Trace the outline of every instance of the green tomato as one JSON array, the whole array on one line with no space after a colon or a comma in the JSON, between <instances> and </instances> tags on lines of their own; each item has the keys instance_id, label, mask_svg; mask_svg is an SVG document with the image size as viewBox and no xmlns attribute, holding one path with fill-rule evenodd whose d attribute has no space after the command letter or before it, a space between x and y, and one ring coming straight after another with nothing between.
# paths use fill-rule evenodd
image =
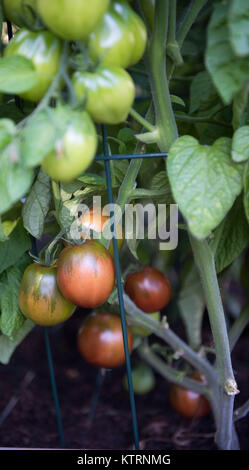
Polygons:
<instances>
[{"instance_id":1,"label":"green tomato","mask_svg":"<svg viewBox=\"0 0 249 470\"><path fill-rule=\"evenodd\" d=\"M118 124L124 121L127 117L135 97L135 86L133 81L129 74L123 69L119 67L101 65L93 72L83 72L77 71L73 76L73 84L77 98L82 101L86 96L87 100L86 108L95 122L107 124Z\"/></svg>"},{"instance_id":2,"label":"green tomato","mask_svg":"<svg viewBox=\"0 0 249 470\"><path fill-rule=\"evenodd\" d=\"M132 325L130 328L134 336L147 337L151 335L152 333L148 329L141 327ZM156 321L160 321L160 316L161 318L160 312L155 312L153 313L147 313L148 316L156 320Z\"/></svg>"},{"instance_id":3,"label":"green tomato","mask_svg":"<svg viewBox=\"0 0 249 470\"><path fill-rule=\"evenodd\" d=\"M3 7L4 15L6 19L12 22L16 25L20 27L24 26L24 20L26 19L32 21L32 16L31 12L27 6L31 6L34 11L36 11L36 0L3 0Z\"/></svg>"},{"instance_id":4,"label":"green tomato","mask_svg":"<svg viewBox=\"0 0 249 470\"><path fill-rule=\"evenodd\" d=\"M89 52L93 60L101 60L102 64L115 65L126 68L139 62L144 53L147 39L147 33L146 28L142 20L131 8L126 1L113 1L109 9L105 14L103 18L91 35L89 41Z\"/></svg>"},{"instance_id":5,"label":"green tomato","mask_svg":"<svg viewBox=\"0 0 249 470\"><path fill-rule=\"evenodd\" d=\"M56 37L51 33L47 31L37 32L32 32L25 28L22 28L11 41L4 51L4 56L9 57L15 55L19 55L23 56L31 61L37 73L38 79L37 83L29 90L23 93L20 93L20 96L25 99L36 102L42 98L50 86L56 74L58 73L62 48L62 41Z\"/></svg>"},{"instance_id":6,"label":"green tomato","mask_svg":"<svg viewBox=\"0 0 249 470\"><path fill-rule=\"evenodd\" d=\"M75 111L68 107L59 107L50 110L52 122L58 122L63 129L62 136L56 141L56 148L51 151L44 159L42 163L42 167L49 176L56 181L67 182L73 180L82 174L90 164L94 158L97 147L97 136L94 124L88 113L84 111Z\"/></svg>"},{"instance_id":7,"label":"green tomato","mask_svg":"<svg viewBox=\"0 0 249 470\"><path fill-rule=\"evenodd\" d=\"M94 29L108 8L110 0L37 0L37 10L43 21L49 29L61 38L71 40L85 39Z\"/></svg>"},{"instance_id":8,"label":"green tomato","mask_svg":"<svg viewBox=\"0 0 249 470\"><path fill-rule=\"evenodd\" d=\"M149 366L144 363L140 363L133 369L132 373L132 377L134 393L141 395L148 393L155 388L155 378L154 374L152 370ZM128 382L127 375L125 375L123 379L123 384L126 390L128 390Z\"/></svg>"}]
</instances>

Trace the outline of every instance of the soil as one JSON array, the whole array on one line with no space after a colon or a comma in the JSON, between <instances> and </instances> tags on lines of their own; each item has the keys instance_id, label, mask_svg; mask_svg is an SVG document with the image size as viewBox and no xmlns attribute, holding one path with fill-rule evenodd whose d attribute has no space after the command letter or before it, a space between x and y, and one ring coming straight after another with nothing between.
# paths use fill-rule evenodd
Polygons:
<instances>
[{"instance_id":1,"label":"soil","mask_svg":"<svg viewBox=\"0 0 249 470\"><path fill-rule=\"evenodd\" d=\"M122 380L125 368L121 367L108 373L104 382L94 419L89 422L89 415L96 382L97 369L86 364L78 353L76 345L76 332L82 320L82 312L76 312L66 324L49 330L64 430L66 444L67 448L90 449L133 449L131 416L128 393L123 389ZM0 425L0 447L53 448L60 448L60 442L57 429L56 416L50 384L43 329L37 326L18 348L8 366L0 366L0 421L2 412L12 398L13 409ZM191 421L181 417L170 408L168 401L168 383L158 375L156 388L145 396L136 396L136 402L141 449L158 450L207 450L215 449L213 420L211 414L199 420ZM249 384L248 350L249 336L249 329L247 329L233 352L233 364L241 393L236 398L236 407L241 405L248 398ZM238 422L236 426L242 450L249 450L249 415ZM28 372L33 372L33 379Z\"/></svg>"}]
</instances>

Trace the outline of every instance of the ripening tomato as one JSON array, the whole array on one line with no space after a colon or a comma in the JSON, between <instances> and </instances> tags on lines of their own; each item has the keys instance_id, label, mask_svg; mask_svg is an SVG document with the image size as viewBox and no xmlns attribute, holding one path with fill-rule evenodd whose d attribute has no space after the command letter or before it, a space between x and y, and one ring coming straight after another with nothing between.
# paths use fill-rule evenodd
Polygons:
<instances>
[{"instance_id":1,"label":"ripening tomato","mask_svg":"<svg viewBox=\"0 0 249 470\"><path fill-rule=\"evenodd\" d=\"M62 136L58 135L58 139L56 143L56 147L43 159L42 166L46 173L53 179L57 181L66 182L73 180L82 174L93 161L97 147L97 135L94 123L87 112L74 110L67 106L61 106L52 110L50 115L54 122L58 122L58 127L62 129Z\"/></svg>"},{"instance_id":2,"label":"ripening tomato","mask_svg":"<svg viewBox=\"0 0 249 470\"><path fill-rule=\"evenodd\" d=\"M138 326L133 325L131 326L130 327L132 332L134 336L147 337L151 335L152 333L151 331L146 328L145 328ZM156 312L152 313L147 313L147 315L157 321L160 321L160 316L161 318L160 312Z\"/></svg>"},{"instance_id":3,"label":"ripening tomato","mask_svg":"<svg viewBox=\"0 0 249 470\"><path fill-rule=\"evenodd\" d=\"M103 215L101 209L95 209L91 208L85 215L80 216L79 221L80 227L82 230L81 235L82 241L87 237L89 229L99 233L103 231L105 225L109 219L109 215ZM124 240L122 230L122 223L118 223L116 227L117 242L119 251L121 250ZM108 250L113 257L113 242L111 241L110 245ZM88 238L92 238L90 234Z\"/></svg>"},{"instance_id":4,"label":"ripening tomato","mask_svg":"<svg viewBox=\"0 0 249 470\"><path fill-rule=\"evenodd\" d=\"M168 304L170 298L171 292L170 284L168 280L164 275L164 274L154 267L145 266L140 272L131 273L127 275L124 287L125 291L137 306L137 307L147 313L152 313L160 310Z\"/></svg>"},{"instance_id":5,"label":"ripening tomato","mask_svg":"<svg viewBox=\"0 0 249 470\"><path fill-rule=\"evenodd\" d=\"M36 0L3 0L3 9L5 18L12 22L16 25L20 27L24 26L24 22L26 18L31 21L32 21L32 16L31 12L29 8L30 7L32 8L35 13L36 9Z\"/></svg>"},{"instance_id":6,"label":"ripening tomato","mask_svg":"<svg viewBox=\"0 0 249 470\"><path fill-rule=\"evenodd\" d=\"M45 266L35 263L34 263L27 267L23 275L19 293L19 303L20 309L24 316L28 318L38 325L45 326L53 326L63 322L69 318L73 313L76 307L73 304L63 297L57 285L57 269L55 265L49 266Z\"/></svg>"},{"instance_id":7,"label":"ripening tomato","mask_svg":"<svg viewBox=\"0 0 249 470\"><path fill-rule=\"evenodd\" d=\"M126 68L135 64L140 61L145 51L147 36L146 28L142 20L125 1L113 1L100 22L91 34L89 40L89 52L93 60L109 65L114 65Z\"/></svg>"},{"instance_id":8,"label":"ripening tomato","mask_svg":"<svg viewBox=\"0 0 249 470\"><path fill-rule=\"evenodd\" d=\"M210 404L206 398L198 393L186 388L176 384L171 384L169 394L169 401L171 405L178 413L186 418L192 419L193 418L200 418L206 415L211 409ZM190 377L201 382L205 383L204 377L197 371Z\"/></svg>"},{"instance_id":9,"label":"ripening tomato","mask_svg":"<svg viewBox=\"0 0 249 470\"><path fill-rule=\"evenodd\" d=\"M69 300L75 304L87 308L94 308L103 304L109 297L114 287L115 275L115 271L113 259L110 254L102 244L94 240L87 240L84 244L76 246L67 246L61 253L58 260L58 266L57 279L59 287L63 295Z\"/></svg>"},{"instance_id":10,"label":"ripening tomato","mask_svg":"<svg viewBox=\"0 0 249 470\"><path fill-rule=\"evenodd\" d=\"M100 313L92 312L84 321L82 326L79 331L78 336L78 348L81 354L87 362L96 366L103 368L112 368L120 366L125 363L125 356L121 320L118 315L103 312ZM133 342L133 338L128 326L127 328L128 344L130 353L132 352Z\"/></svg>"},{"instance_id":11,"label":"ripening tomato","mask_svg":"<svg viewBox=\"0 0 249 470\"><path fill-rule=\"evenodd\" d=\"M86 38L93 30L107 10L109 5L110 0L37 0L37 10L46 26L57 35L62 38L74 41L80 39Z\"/></svg>"},{"instance_id":12,"label":"ripening tomato","mask_svg":"<svg viewBox=\"0 0 249 470\"><path fill-rule=\"evenodd\" d=\"M94 72L84 72L78 71L74 73L72 81L77 98L83 101L85 97L87 98L86 109L96 123L111 124L118 124L124 121L127 117L135 97L135 85L130 75L122 68L114 66L99 65Z\"/></svg>"},{"instance_id":13,"label":"ripening tomato","mask_svg":"<svg viewBox=\"0 0 249 470\"><path fill-rule=\"evenodd\" d=\"M42 98L48 89L59 70L60 59L62 50L62 41L56 37L51 33L47 31L35 32L30 31L25 28L21 28L16 34L4 51L4 56L9 57L15 55L21 55L32 62L38 77L37 83L29 90L19 94L20 96L25 99L36 102Z\"/></svg>"}]
</instances>

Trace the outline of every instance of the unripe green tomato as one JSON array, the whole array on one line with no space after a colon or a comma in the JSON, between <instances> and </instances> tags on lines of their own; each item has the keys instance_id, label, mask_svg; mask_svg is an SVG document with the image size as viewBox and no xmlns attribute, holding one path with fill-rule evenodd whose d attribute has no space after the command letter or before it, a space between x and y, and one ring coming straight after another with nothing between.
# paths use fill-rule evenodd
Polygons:
<instances>
[{"instance_id":1,"label":"unripe green tomato","mask_svg":"<svg viewBox=\"0 0 249 470\"><path fill-rule=\"evenodd\" d=\"M31 21L32 21L32 15L28 7L29 6L31 6L34 11L36 11L36 0L3 0L3 9L5 18L10 21L16 25L20 27L24 26L24 24L23 20L27 19Z\"/></svg>"},{"instance_id":2,"label":"unripe green tomato","mask_svg":"<svg viewBox=\"0 0 249 470\"><path fill-rule=\"evenodd\" d=\"M133 81L129 74L123 69L119 67L101 65L93 72L82 72L78 71L74 73L72 80L76 95L78 99L83 101L85 96L87 99L86 109L96 123L111 124L118 124L124 121L127 117L135 97L135 86Z\"/></svg>"},{"instance_id":3,"label":"unripe green tomato","mask_svg":"<svg viewBox=\"0 0 249 470\"><path fill-rule=\"evenodd\" d=\"M62 108L67 114L67 119L68 119L63 137L57 143L57 148L52 150L44 159L42 163L42 166L46 173L53 179L57 181L66 182L73 180L86 170L94 158L97 147L97 136L94 124L88 113L84 111L77 111L73 110L68 107ZM57 108L51 111L54 115L54 120L58 119L57 114L60 118L61 108Z\"/></svg>"},{"instance_id":4,"label":"unripe green tomato","mask_svg":"<svg viewBox=\"0 0 249 470\"><path fill-rule=\"evenodd\" d=\"M37 0L37 10L43 21L49 29L61 38L75 41L76 40L87 38L94 29L108 8L110 0Z\"/></svg>"},{"instance_id":5,"label":"unripe green tomato","mask_svg":"<svg viewBox=\"0 0 249 470\"><path fill-rule=\"evenodd\" d=\"M15 55L21 55L32 62L38 76L38 82L29 90L20 94L21 97L28 100L36 102L42 98L50 86L56 74L58 73L62 48L62 41L48 31L36 32L32 32L25 28L21 28L17 33L5 49L4 54L5 57L9 57Z\"/></svg>"},{"instance_id":6,"label":"unripe green tomato","mask_svg":"<svg viewBox=\"0 0 249 470\"><path fill-rule=\"evenodd\" d=\"M134 336L147 337L151 335L152 333L151 331L145 328L137 326L132 325L130 328ZM151 313L145 314L157 321L161 321L160 320L161 315L160 312L153 312L155 313Z\"/></svg>"},{"instance_id":7,"label":"unripe green tomato","mask_svg":"<svg viewBox=\"0 0 249 470\"><path fill-rule=\"evenodd\" d=\"M108 11L106 12L101 21L90 36L89 43L89 52L93 60L100 60L102 64L115 65L126 68L135 64L140 61L145 51L147 36L146 28L142 20L125 1L113 1Z\"/></svg>"},{"instance_id":8,"label":"unripe green tomato","mask_svg":"<svg viewBox=\"0 0 249 470\"><path fill-rule=\"evenodd\" d=\"M154 374L151 368L144 363L141 363L132 370L132 377L134 393L140 395L142 395L148 393L154 389L156 383ZM127 375L125 375L123 379L123 384L126 390L128 390L128 382Z\"/></svg>"}]
</instances>

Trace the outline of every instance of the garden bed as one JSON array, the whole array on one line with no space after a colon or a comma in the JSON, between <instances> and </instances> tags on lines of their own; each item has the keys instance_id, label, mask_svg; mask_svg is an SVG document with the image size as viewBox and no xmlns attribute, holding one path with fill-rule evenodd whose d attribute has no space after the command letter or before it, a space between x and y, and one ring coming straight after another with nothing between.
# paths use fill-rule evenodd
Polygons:
<instances>
[{"instance_id":1,"label":"garden bed","mask_svg":"<svg viewBox=\"0 0 249 470\"><path fill-rule=\"evenodd\" d=\"M83 315L77 312L64 326L50 330L50 335L66 443L68 448L94 449L133 449L132 428L128 393L123 389L122 380L125 368L121 368L111 371L106 377L94 420L90 426L88 419L92 396L95 388L96 370L83 361L77 350L75 336ZM1 412L13 396L19 395L19 399L11 412L0 427L0 447L51 448L60 448L60 443L57 429L55 409L53 404L43 332L42 328L37 327L19 347L8 366L0 366L1 383L0 404ZM144 396L136 396L136 401L141 449L196 450L216 449L213 438L215 431L211 415L196 421L190 421L180 417L170 407L168 401L168 383L157 375L157 384L155 390ZM241 392L236 399L237 406L246 401L249 382L248 355L249 330L247 329L233 352L233 362L237 380ZM249 416L236 423L242 450L249 450ZM25 386L28 370L34 373L33 379Z\"/></svg>"}]
</instances>

